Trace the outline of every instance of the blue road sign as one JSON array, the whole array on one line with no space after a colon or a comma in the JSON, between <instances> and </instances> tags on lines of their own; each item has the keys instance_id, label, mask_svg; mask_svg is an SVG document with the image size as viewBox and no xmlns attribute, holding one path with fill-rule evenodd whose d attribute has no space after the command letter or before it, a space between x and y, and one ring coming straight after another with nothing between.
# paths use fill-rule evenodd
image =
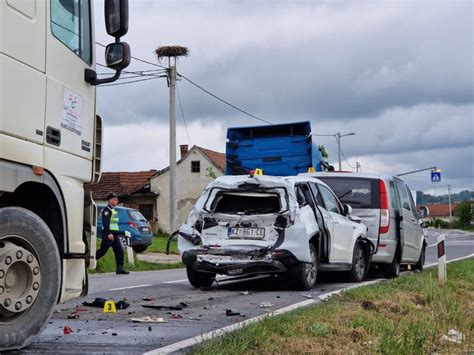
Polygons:
<instances>
[{"instance_id":1,"label":"blue road sign","mask_svg":"<svg viewBox=\"0 0 474 355\"><path fill-rule=\"evenodd\" d=\"M441 180L441 172L439 171L432 171L431 174L431 181L434 182L440 182Z\"/></svg>"}]
</instances>

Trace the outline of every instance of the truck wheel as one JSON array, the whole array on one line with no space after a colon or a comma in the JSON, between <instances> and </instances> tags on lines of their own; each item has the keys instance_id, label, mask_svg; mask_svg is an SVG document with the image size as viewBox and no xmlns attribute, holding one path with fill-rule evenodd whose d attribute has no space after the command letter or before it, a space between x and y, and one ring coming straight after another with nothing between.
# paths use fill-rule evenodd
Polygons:
<instances>
[{"instance_id":1,"label":"truck wheel","mask_svg":"<svg viewBox=\"0 0 474 355\"><path fill-rule=\"evenodd\" d=\"M290 276L294 285L295 289L300 290L311 290L315 286L317 277L318 265L318 257L315 248L313 244L309 244L311 260L311 262L309 263L302 262L292 266L290 269Z\"/></svg>"},{"instance_id":2,"label":"truck wheel","mask_svg":"<svg viewBox=\"0 0 474 355\"><path fill-rule=\"evenodd\" d=\"M15 207L0 208L0 351L22 348L30 344L46 325L49 318L58 299L61 282L61 265L57 245L49 228L38 216L26 209Z\"/></svg>"},{"instance_id":3,"label":"truck wheel","mask_svg":"<svg viewBox=\"0 0 474 355\"><path fill-rule=\"evenodd\" d=\"M186 267L187 275L188 279L191 285L196 288L205 288L209 287L214 283L216 274L212 273L200 272L198 272L192 269L192 266L188 266Z\"/></svg>"},{"instance_id":4,"label":"truck wheel","mask_svg":"<svg viewBox=\"0 0 474 355\"><path fill-rule=\"evenodd\" d=\"M425 259L425 252L426 246L423 242L423 245L418 262L415 265L415 270L423 271L424 267Z\"/></svg>"},{"instance_id":5,"label":"truck wheel","mask_svg":"<svg viewBox=\"0 0 474 355\"><path fill-rule=\"evenodd\" d=\"M360 282L364 280L367 274L368 270L368 257L366 254L366 250L363 245L359 241L356 245L353 256L352 268L349 272L350 280L353 282Z\"/></svg>"},{"instance_id":6,"label":"truck wheel","mask_svg":"<svg viewBox=\"0 0 474 355\"><path fill-rule=\"evenodd\" d=\"M400 274L400 255L398 247L397 250L391 263L384 266L384 274L386 278L398 278Z\"/></svg>"}]
</instances>

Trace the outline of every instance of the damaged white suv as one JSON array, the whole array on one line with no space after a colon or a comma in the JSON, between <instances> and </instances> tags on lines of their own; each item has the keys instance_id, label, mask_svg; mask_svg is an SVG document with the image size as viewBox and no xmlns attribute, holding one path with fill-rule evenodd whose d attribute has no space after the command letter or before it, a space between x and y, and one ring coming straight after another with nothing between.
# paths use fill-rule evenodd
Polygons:
<instances>
[{"instance_id":1,"label":"damaged white suv","mask_svg":"<svg viewBox=\"0 0 474 355\"><path fill-rule=\"evenodd\" d=\"M366 227L356 218L350 216L351 208L346 205L342 206L328 186L318 179L310 177L238 176L222 176L211 182L203 192L189 215L187 223L182 225L178 234L178 245L182 260L186 266L189 282L196 287L210 287L214 281L216 274L241 275L290 273L289 279L297 289L310 290L315 284L318 271L348 271L353 281L360 281L366 277L374 247L366 237Z\"/></svg>"}]
</instances>

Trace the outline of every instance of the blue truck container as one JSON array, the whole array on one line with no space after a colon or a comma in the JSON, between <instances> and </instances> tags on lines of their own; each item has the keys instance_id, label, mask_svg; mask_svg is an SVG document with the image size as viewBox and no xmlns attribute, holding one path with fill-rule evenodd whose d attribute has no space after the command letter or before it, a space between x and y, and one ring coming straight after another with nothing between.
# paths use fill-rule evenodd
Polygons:
<instances>
[{"instance_id":1,"label":"blue truck container","mask_svg":"<svg viewBox=\"0 0 474 355\"><path fill-rule=\"evenodd\" d=\"M303 122L258 126L229 128L227 132L226 157L226 175L240 175L247 174L256 168L264 169L264 175L287 176L296 175L303 172L307 172L311 166L317 171L321 171L321 164L323 160L317 145L313 144L311 132L311 122Z\"/></svg>"}]
</instances>

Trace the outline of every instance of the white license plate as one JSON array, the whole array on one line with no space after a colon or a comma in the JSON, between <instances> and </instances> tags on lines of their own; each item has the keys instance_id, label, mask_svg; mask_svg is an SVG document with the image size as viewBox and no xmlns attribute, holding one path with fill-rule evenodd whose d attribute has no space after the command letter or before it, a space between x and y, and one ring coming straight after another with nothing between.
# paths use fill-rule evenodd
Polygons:
<instances>
[{"instance_id":1,"label":"white license plate","mask_svg":"<svg viewBox=\"0 0 474 355\"><path fill-rule=\"evenodd\" d=\"M263 228L251 228L233 227L229 227L228 230L228 237L230 238L247 239L263 239L265 235L265 229Z\"/></svg>"},{"instance_id":2,"label":"white license plate","mask_svg":"<svg viewBox=\"0 0 474 355\"><path fill-rule=\"evenodd\" d=\"M148 232L149 230L149 228L147 227L145 227L141 229L145 232Z\"/></svg>"}]
</instances>

